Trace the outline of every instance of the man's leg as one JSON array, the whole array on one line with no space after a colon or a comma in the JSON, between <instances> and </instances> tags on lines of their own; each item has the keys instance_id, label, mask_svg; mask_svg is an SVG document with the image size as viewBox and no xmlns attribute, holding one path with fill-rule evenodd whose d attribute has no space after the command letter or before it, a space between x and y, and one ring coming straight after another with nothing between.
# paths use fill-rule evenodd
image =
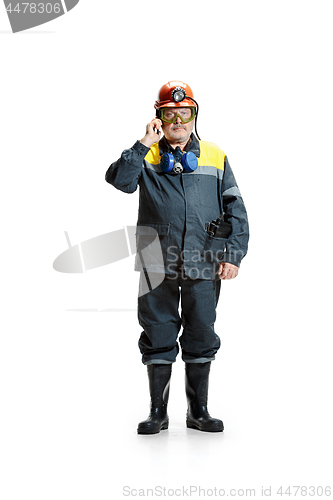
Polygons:
<instances>
[{"instance_id":1,"label":"man's leg","mask_svg":"<svg viewBox=\"0 0 333 500\"><path fill-rule=\"evenodd\" d=\"M138 320L143 329L139 341L139 348L142 355L142 362L147 365L152 364L165 364L174 362L179 351L177 340L178 334L181 327L181 319L178 311L180 294L179 289L179 283L177 279L173 279L166 276L163 282L157 287L146 294L138 298ZM140 279L145 279L141 274Z\"/></svg>"},{"instance_id":2,"label":"man's leg","mask_svg":"<svg viewBox=\"0 0 333 500\"><path fill-rule=\"evenodd\" d=\"M182 347L182 355L185 365L186 394L188 405L186 427L209 432L220 432L224 430L223 421L211 417L207 409L208 391L208 382L211 362L220 346L220 340L214 330L214 324L216 317L216 306L218 301L220 289L220 281L192 280L183 280L182 285L182 305L183 333L179 340Z\"/></svg>"},{"instance_id":3,"label":"man's leg","mask_svg":"<svg viewBox=\"0 0 333 500\"><path fill-rule=\"evenodd\" d=\"M139 340L139 347L142 354L142 362L147 365L150 395L150 413L147 419L139 423L137 431L140 434L155 434L167 428L169 421L167 411L172 364L176 359L179 350L177 339L181 324L178 310L179 300L179 289L178 280L166 278L159 286L138 299L138 316L140 325L144 328Z\"/></svg>"},{"instance_id":4,"label":"man's leg","mask_svg":"<svg viewBox=\"0 0 333 500\"><path fill-rule=\"evenodd\" d=\"M183 279L181 282L181 299L183 332L179 340L182 348L182 359L187 363L204 363L209 362L215 359L215 355L220 346L220 340L214 329L214 325L216 318L216 306L218 301L221 283L220 280L211 281L209 280L201 280Z\"/></svg>"}]
</instances>

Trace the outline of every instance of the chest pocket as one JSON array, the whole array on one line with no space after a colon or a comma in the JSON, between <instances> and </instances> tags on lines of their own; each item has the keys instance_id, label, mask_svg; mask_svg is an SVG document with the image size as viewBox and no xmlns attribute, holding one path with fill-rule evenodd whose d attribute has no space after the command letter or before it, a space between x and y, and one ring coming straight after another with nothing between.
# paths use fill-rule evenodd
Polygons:
<instances>
[{"instance_id":1,"label":"chest pocket","mask_svg":"<svg viewBox=\"0 0 333 500\"><path fill-rule=\"evenodd\" d=\"M222 213L220 188L219 183L216 177L211 175L203 175L197 175L197 181L195 187L196 192L196 196L199 205L212 208L218 213Z\"/></svg>"}]
</instances>

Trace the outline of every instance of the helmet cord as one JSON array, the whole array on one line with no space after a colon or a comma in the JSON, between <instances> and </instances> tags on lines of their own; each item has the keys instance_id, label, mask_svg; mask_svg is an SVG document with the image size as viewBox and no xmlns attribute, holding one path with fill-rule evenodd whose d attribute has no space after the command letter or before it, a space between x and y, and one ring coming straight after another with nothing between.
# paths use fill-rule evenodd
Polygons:
<instances>
[{"instance_id":1,"label":"helmet cord","mask_svg":"<svg viewBox=\"0 0 333 500\"><path fill-rule=\"evenodd\" d=\"M196 136L197 136L199 140L201 140L199 135L197 131L197 118L199 111L199 106L197 102L198 101L196 101L192 98L188 96L185 97L189 99L192 101L196 104L197 107L195 119L195 130Z\"/></svg>"}]
</instances>

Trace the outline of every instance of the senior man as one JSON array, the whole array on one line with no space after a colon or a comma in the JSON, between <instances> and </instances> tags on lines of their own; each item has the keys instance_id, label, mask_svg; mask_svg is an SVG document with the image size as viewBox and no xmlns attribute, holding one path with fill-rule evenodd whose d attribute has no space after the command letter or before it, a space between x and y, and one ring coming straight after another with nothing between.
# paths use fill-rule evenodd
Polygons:
<instances>
[{"instance_id":1,"label":"senior man","mask_svg":"<svg viewBox=\"0 0 333 500\"><path fill-rule=\"evenodd\" d=\"M186 420L187 427L205 432L221 432L224 428L222 420L210 416L207 406L209 373L211 364L220 346L220 340L214 329L221 281L236 278L240 264L247 251L249 232L245 206L227 158L221 149L214 144L200 140L197 131L198 104L189 85L180 81L171 81L161 87L155 104L156 116L147 126L145 136L129 149L124 151L119 159L111 165L106 173L106 181L125 193L132 193L140 186L138 225L138 239L141 227L154 229L158 234L164 261L160 269L156 262L138 265L136 269L141 271L140 280L141 288L149 282L149 273L164 273L165 277L160 285L144 294L138 294L138 319L143 330L138 341L143 363L147 365L150 394L150 413L147 419L138 424L138 434L155 434L168 428L169 422L167 411L172 364L176 359L179 349L177 338L182 326L182 333L179 340L185 365L185 387L188 406ZM181 305L181 314L179 314L179 300Z\"/></svg>"}]
</instances>

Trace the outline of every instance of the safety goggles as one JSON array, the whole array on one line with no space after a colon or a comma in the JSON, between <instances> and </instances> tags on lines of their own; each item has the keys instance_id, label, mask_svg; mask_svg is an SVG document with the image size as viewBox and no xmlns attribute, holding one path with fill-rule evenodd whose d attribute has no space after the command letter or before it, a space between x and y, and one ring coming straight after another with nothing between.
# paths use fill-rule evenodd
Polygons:
<instances>
[{"instance_id":1,"label":"safety goggles","mask_svg":"<svg viewBox=\"0 0 333 500\"><path fill-rule=\"evenodd\" d=\"M187 123L191 121L195 118L195 107L184 107L182 108L160 108L160 118L163 122L170 123L176 123L178 115L183 123Z\"/></svg>"}]
</instances>

